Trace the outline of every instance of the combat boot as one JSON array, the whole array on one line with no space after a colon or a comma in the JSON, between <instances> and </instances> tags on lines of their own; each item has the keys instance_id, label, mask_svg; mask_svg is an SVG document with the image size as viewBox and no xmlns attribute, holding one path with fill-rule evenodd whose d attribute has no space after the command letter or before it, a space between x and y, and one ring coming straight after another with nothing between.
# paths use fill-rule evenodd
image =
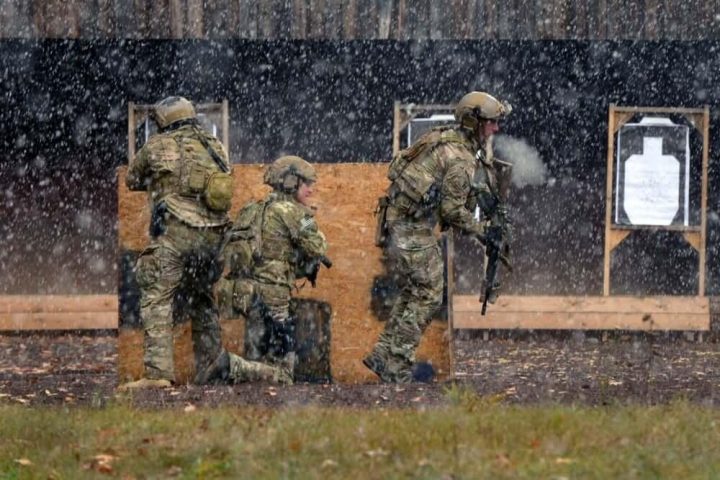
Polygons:
<instances>
[{"instance_id":1,"label":"combat boot","mask_svg":"<svg viewBox=\"0 0 720 480\"><path fill-rule=\"evenodd\" d=\"M272 382L283 385L293 385L294 381L293 376L291 372L284 368L276 368L273 374L272 378Z\"/></svg>"},{"instance_id":2,"label":"combat boot","mask_svg":"<svg viewBox=\"0 0 720 480\"><path fill-rule=\"evenodd\" d=\"M125 383L117 387L117 391L122 392L150 388L167 388L172 386L172 384L169 380L165 379L154 379L142 378L135 381Z\"/></svg>"},{"instance_id":3,"label":"combat boot","mask_svg":"<svg viewBox=\"0 0 720 480\"><path fill-rule=\"evenodd\" d=\"M193 383L197 385L203 385L219 383L228 383L228 380L230 372L230 358L227 351L223 350L213 362L203 370L197 373L194 379Z\"/></svg>"},{"instance_id":4,"label":"combat boot","mask_svg":"<svg viewBox=\"0 0 720 480\"><path fill-rule=\"evenodd\" d=\"M385 361L374 351L365 357L362 361L365 366L379 377L383 381L388 381L384 379L384 377L386 368Z\"/></svg>"}]
</instances>

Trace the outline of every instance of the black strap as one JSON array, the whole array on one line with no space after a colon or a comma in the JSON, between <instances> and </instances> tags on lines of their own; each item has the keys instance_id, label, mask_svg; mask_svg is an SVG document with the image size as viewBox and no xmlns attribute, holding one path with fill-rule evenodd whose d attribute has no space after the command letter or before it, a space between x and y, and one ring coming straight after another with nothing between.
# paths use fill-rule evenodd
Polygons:
<instances>
[{"instance_id":1,"label":"black strap","mask_svg":"<svg viewBox=\"0 0 720 480\"><path fill-rule=\"evenodd\" d=\"M210 155L219 168L225 173L229 173L230 169L219 155L209 144L203 134L199 129L196 124L192 124L195 132L197 136L197 138Z\"/></svg>"}]
</instances>

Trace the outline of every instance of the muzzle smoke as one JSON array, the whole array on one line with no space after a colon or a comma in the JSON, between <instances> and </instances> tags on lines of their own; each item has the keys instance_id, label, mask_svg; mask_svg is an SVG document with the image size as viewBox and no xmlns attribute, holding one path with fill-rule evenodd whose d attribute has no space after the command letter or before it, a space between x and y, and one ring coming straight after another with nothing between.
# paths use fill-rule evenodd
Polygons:
<instances>
[{"instance_id":1,"label":"muzzle smoke","mask_svg":"<svg viewBox=\"0 0 720 480\"><path fill-rule=\"evenodd\" d=\"M546 181L547 169L539 155L536 149L522 140L505 135L497 135L494 139L493 151L497 158L504 160L513 164L512 177L512 184L516 187L520 187L544 184Z\"/></svg>"}]
</instances>

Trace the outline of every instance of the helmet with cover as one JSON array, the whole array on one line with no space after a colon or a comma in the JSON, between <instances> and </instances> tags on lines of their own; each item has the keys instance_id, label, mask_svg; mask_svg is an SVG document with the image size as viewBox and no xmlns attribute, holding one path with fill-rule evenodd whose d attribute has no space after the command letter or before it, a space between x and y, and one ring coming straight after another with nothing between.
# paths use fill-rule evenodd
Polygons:
<instances>
[{"instance_id":1,"label":"helmet with cover","mask_svg":"<svg viewBox=\"0 0 720 480\"><path fill-rule=\"evenodd\" d=\"M505 117L512 111L512 107L509 103L501 101L489 94L484 92L473 91L463 96L456 106L454 114L457 122L463 127L474 130L478 125L481 120L488 120L497 121Z\"/></svg>"},{"instance_id":2,"label":"helmet with cover","mask_svg":"<svg viewBox=\"0 0 720 480\"><path fill-rule=\"evenodd\" d=\"M275 189L290 193L294 193L299 187L301 181L311 183L315 182L317 178L316 172L314 168L310 163L298 156L284 156L277 159L266 168L264 175L264 183L271 186Z\"/></svg>"},{"instance_id":3,"label":"helmet with cover","mask_svg":"<svg viewBox=\"0 0 720 480\"><path fill-rule=\"evenodd\" d=\"M180 121L196 119L196 112L192 103L184 97L176 96L170 96L158 102L151 111L151 115L161 130L166 129L170 126Z\"/></svg>"}]
</instances>

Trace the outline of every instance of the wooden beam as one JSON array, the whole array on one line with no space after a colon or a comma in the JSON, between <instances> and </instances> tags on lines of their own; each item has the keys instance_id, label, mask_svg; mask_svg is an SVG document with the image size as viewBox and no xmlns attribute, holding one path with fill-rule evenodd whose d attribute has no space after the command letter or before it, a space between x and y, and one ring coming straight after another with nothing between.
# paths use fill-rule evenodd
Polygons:
<instances>
[{"instance_id":1,"label":"wooden beam","mask_svg":"<svg viewBox=\"0 0 720 480\"><path fill-rule=\"evenodd\" d=\"M95 330L118 329L118 314L116 310L111 312L77 312L47 313L43 312L37 313L22 313L0 314L0 331L20 331L43 330Z\"/></svg>"},{"instance_id":2,"label":"wooden beam","mask_svg":"<svg viewBox=\"0 0 720 480\"><path fill-rule=\"evenodd\" d=\"M700 252L701 248L701 238L702 236L700 232L683 232L683 236L688 243L697 251ZM703 264L701 261L701 269Z\"/></svg>"},{"instance_id":3,"label":"wooden beam","mask_svg":"<svg viewBox=\"0 0 720 480\"><path fill-rule=\"evenodd\" d=\"M670 296L648 297L555 297L503 296L489 308L485 316L480 315L481 305L475 296L463 295L452 297L453 309L453 327L472 329L578 329L603 330L710 330L710 310L708 297L684 297Z\"/></svg>"},{"instance_id":4,"label":"wooden beam","mask_svg":"<svg viewBox=\"0 0 720 480\"><path fill-rule=\"evenodd\" d=\"M118 324L118 297L114 295L10 295L0 297L0 331L35 330L71 330L94 329L116 329Z\"/></svg>"},{"instance_id":5,"label":"wooden beam","mask_svg":"<svg viewBox=\"0 0 720 480\"><path fill-rule=\"evenodd\" d=\"M597 296L535 296L501 295L495 304L489 305L488 312L502 311L509 312L556 313L560 312L611 313L621 312L632 313L680 313L707 314L709 310L709 301L705 298L693 296L649 296L645 297L633 296L615 296L611 297ZM476 295L456 295L452 297L454 313L476 311L480 311L481 305Z\"/></svg>"},{"instance_id":6,"label":"wooden beam","mask_svg":"<svg viewBox=\"0 0 720 480\"><path fill-rule=\"evenodd\" d=\"M621 230L611 229L609 232L609 236L610 240L609 245L609 252L611 252L630 234L631 230Z\"/></svg>"},{"instance_id":7,"label":"wooden beam","mask_svg":"<svg viewBox=\"0 0 720 480\"><path fill-rule=\"evenodd\" d=\"M625 125L632 117L634 117L636 113L620 113L616 112L616 118L614 124L614 133L617 133L621 127Z\"/></svg>"},{"instance_id":8,"label":"wooden beam","mask_svg":"<svg viewBox=\"0 0 720 480\"><path fill-rule=\"evenodd\" d=\"M117 312L118 306L118 299L116 295L4 295L0 297L0 314L17 313L35 313L48 312L52 313L63 312L83 312L112 311Z\"/></svg>"}]
</instances>

